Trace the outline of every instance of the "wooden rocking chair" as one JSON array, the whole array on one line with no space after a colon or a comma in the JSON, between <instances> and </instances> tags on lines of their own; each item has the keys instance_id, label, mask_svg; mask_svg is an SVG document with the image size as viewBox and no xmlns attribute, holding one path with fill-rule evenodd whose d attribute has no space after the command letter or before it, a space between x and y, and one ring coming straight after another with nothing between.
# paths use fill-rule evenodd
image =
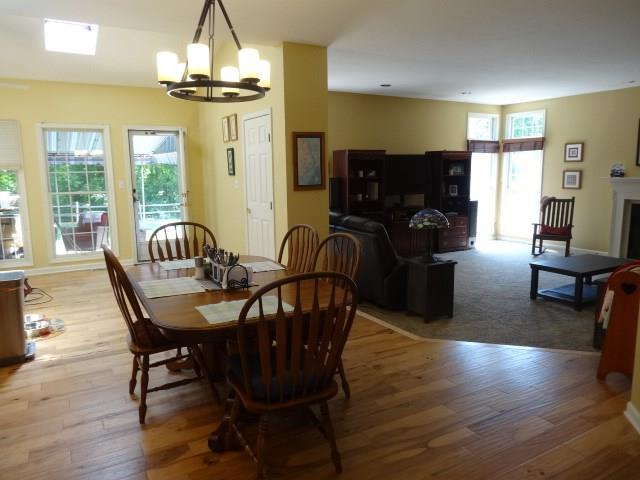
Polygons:
<instances>
[{"instance_id":1,"label":"wooden rocking chair","mask_svg":"<svg viewBox=\"0 0 640 480\"><path fill-rule=\"evenodd\" d=\"M574 205L575 197L568 199L558 199L554 197L542 197L541 202L540 218L539 223L532 224L534 225L531 254L536 256L544 253L543 240L552 240L565 242L565 257L570 256L570 245L572 236ZM537 241L539 241L539 245L535 246ZM537 247L538 253L535 252Z\"/></svg>"}]
</instances>

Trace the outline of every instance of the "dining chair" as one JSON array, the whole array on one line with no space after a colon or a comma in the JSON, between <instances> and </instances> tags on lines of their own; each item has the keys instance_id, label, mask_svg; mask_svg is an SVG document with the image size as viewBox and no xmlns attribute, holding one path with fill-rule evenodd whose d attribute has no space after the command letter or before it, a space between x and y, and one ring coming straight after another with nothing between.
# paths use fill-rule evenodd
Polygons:
<instances>
[{"instance_id":1,"label":"dining chair","mask_svg":"<svg viewBox=\"0 0 640 480\"><path fill-rule=\"evenodd\" d=\"M325 238L318 246L314 255L313 263L313 270L318 271L328 271L342 273L346 275L355 282L360 262L361 250L360 241L353 235L346 233L334 233ZM340 376L342 388L346 398L349 399L351 395L350 386L347 379L342 359L340 358L338 365L338 372Z\"/></svg>"},{"instance_id":2,"label":"dining chair","mask_svg":"<svg viewBox=\"0 0 640 480\"><path fill-rule=\"evenodd\" d=\"M160 226L152 233L148 242L148 251L151 262L170 260L189 259L202 254L202 250L204 245L208 244L213 247L218 246L214 235L210 229L204 225L193 222L184 221L170 223Z\"/></svg>"},{"instance_id":3,"label":"dining chair","mask_svg":"<svg viewBox=\"0 0 640 480\"><path fill-rule=\"evenodd\" d=\"M265 470L265 455L272 415L303 408L328 441L336 472L341 472L342 468L327 401L335 396L338 390L334 375L353 322L358 302L357 285L346 275L333 272L309 272L283 278L262 287L247 300L240 312L236 329L238 353L229 357L227 379L230 386L230 413L226 416L225 445L227 449L234 436L257 463L258 478L262 478ZM256 450L248 444L238 426L238 418L242 409L260 416ZM293 305L287 305L283 299L284 294L295 300ZM320 419L309 407L319 405Z\"/></svg>"},{"instance_id":4,"label":"dining chair","mask_svg":"<svg viewBox=\"0 0 640 480\"><path fill-rule=\"evenodd\" d=\"M111 285L119 308L127 326L129 334L127 340L128 347L133 356L132 374L129 383L129 394L133 396L137 382L137 372L141 371L141 378L139 408L139 423L144 425L147 409L146 400L147 394L157 391L177 387L191 383L202 378L198 364L194 361L193 365L196 373L196 377L179 380L152 388L148 388L150 368L160 366L186 357L173 356L150 364L150 356L156 354L174 350L180 347L186 347L189 352L189 356L193 357L193 352L190 346L182 345L169 341L149 319L144 317L135 292L121 264L113 252L107 247L102 245L107 269Z\"/></svg>"},{"instance_id":5,"label":"dining chair","mask_svg":"<svg viewBox=\"0 0 640 480\"><path fill-rule=\"evenodd\" d=\"M310 225L300 224L292 227L286 234L282 241L278 257L278 263L282 263L285 250L287 248L287 269L293 272L300 273L309 272L314 253L319 241L318 235L315 229Z\"/></svg>"}]
</instances>

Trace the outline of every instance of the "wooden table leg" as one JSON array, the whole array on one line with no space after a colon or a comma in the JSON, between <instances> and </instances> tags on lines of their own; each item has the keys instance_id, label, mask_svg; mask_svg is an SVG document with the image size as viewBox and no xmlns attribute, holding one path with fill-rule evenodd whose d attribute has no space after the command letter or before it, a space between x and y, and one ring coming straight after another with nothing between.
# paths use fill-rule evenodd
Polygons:
<instances>
[{"instance_id":1,"label":"wooden table leg","mask_svg":"<svg viewBox=\"0 0 640 480\"><path fill-rule=\"evenodd\" d=\"M202 350L199 345L196 345L191 348L196 356L196 360L204 371L211 388L214 399L218 405L222 405L222 401L215 385L215 376L207 362Z\"/></svg>"},{"instance_id":2,"label":"wooden table leg","mask_svg":"<svg viewBox=\"0 0 640 480\"><path fill-rule=\"evenodd\" d=\"M539 273L539 269L535 266L531 266L531 270L530 293L530 298L534 300L537 298L538 292Z\"/></svg>"},{"instance_id":3,"label":"wooden table leg","mask_svg":"<svg viewBox=\"0 0 640 480\"><path fill-rule=\"evenodd\" d=\"M583 288L584 280L582 276L578 275L575 282L574 303L574 309L577 311L581 311L582 307L583 295Z\"/></svg>"},{"instance_id":4,"label":"wooden table leg","mask_svg":"<svg viewBox=\"0 0 640 480\"><path fill-rule=\"evenodd\" d=\"M225 441L227 433L230 427L231 412L235 397L235 393L232 388L225 403L225 408L222 420L216 429L209 435L208 442L208 446L210 450L216 453L221 453L225 451Z\"/></svg>"}]
</instances>

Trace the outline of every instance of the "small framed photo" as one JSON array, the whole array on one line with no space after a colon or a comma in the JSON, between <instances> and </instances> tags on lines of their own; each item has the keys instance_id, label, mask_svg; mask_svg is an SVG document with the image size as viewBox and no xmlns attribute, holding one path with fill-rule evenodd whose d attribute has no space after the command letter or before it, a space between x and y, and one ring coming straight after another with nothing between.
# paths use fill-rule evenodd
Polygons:
<instances>
[{"instance_id":1,"label":"small framed photo","mask_svg":"<svg viewBox=\"0 0 640 480\"><path fill-rule=\"evenodd\" d=\"M584 143L566 143L565 146L565 162L579 162L583 161L583 151Z\"/></svg>"},{"instance_id":2,"label":"small framed photo","mask_svg":"<svg viewBox=\"0 0 640 480\"><path fill-rule=\"evenodd\" d=\"M229 142L229 137L230 139L229 132L229 118L227 117L223 117L222 120L222 124L223 142L225 143Z\"/></svg>"},{"instance_id":3,"label":"small framed photo","mask_svg":"<svg viewBox=\"0 0 640 480\"><path fill-rule=\"evenodd\" d=\"M636 161L636 165L639 166L640 166L640 121L639 119L638 136L637 144Z\"/></svg>"},{"instance_id":4,"label":"small framed photo","mask_svg":"<svg viewBox=\"0 0 640 480\"><path fill-rule=\"evenodd\" d=\"M449 196L458 196L458 185L454 184L452 184L448 186L448 192Z\"/></svg>"},{"instance_id":5,"label":"small framed photo","mask_svg":"<svg viewBox=\"0 0 640 480\"><path fill-rule=\"evenodd\" d=\"M563 175L563 182L562 187L565 189L581 189L581 178L582 170L564 170Z\"/></svg>"},{"instance_id":6,"label":"small framed photo","mask_svg":"<svg viewBox=\"0 0 640 480\"><path fill-rule=\"evenodd\" d=\"M226 149L227 155L228 175L231 176L235 176L235 164L234 149L235 148L231 147Z\"/></svg>"},{"instance_id":7,"label":"small framed photo","mask_svg":"<svg viewBox=\"0 0 640 480\"><path fill-rule=\"evenodd\" d=\"M237 141L238 139L237 117L237 114L234 113L228 117L229 121L229 129L230 141Z\"/></svg>"},{"instance_id":8,"label":"small framed photo","mask_svg":"<svg viewBox=\"0 0 640 480\"><path fill-rule=\"evenodd\" d=\"M324 142L324 132L293 132L294 190L321 190L325 188L325 165Z\"/></svg>"}]
</instances>

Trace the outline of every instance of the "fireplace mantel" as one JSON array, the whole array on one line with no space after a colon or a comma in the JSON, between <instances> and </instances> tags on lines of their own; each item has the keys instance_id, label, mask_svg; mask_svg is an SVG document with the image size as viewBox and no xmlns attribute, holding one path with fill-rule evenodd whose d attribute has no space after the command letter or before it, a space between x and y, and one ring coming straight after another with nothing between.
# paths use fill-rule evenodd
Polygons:
<instances>
[{"instance_id":1,"label":"fireplace mantel","mask_svg":"<svg viewBox=\"0 0 640 480\"><path fill-rule=\"evenodd\" d=\"M608 255L616 257L626 256L629 233L630 212L632 203L640 203L640 177L612 177L607 179L609 180L612 188L612 210L609 246Z\"/></svg>"}]
</instances>

